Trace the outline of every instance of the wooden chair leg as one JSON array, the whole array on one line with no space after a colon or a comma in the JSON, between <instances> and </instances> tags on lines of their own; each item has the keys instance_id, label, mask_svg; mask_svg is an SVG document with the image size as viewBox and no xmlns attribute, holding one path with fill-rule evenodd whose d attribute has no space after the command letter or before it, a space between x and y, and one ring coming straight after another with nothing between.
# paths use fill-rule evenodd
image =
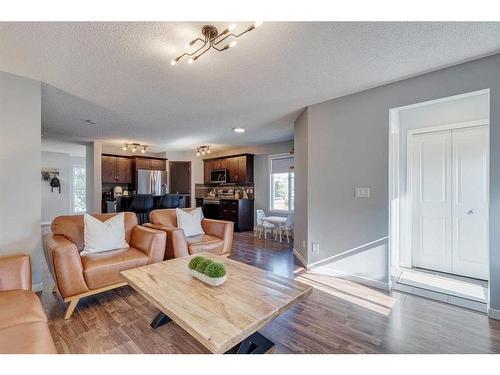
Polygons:
<instances>
[{"instance_id":1,"label":"wooden chair leg","mask_svg":"<svg viewBox=\"0 0 500 375\"><path fill-rule=\"evenodd\" d=\"M287 241L287 243L290 243L289 235L289 231L288 228L285 228L286 235Z\"/></svg>"},{"instance_id":2,"label":"wooden chair leg","mask_svg":"<svg viewBox=\"0 0 500 375\"><path fill-rule=\"evenodd\" d=\"M74 299L70 300L70 302L66 310L64 319L66 320L70 318L72 315L79 301L78 297L77 299Z\"/></svg>"}]
</instances>

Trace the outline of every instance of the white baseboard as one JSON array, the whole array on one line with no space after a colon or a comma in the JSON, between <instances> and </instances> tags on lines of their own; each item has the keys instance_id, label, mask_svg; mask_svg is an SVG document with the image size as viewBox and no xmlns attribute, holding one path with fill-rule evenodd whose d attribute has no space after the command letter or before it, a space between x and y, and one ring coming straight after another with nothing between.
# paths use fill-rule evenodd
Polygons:
<instances>
[{"instance_id":1,"label":"white baseboard","mask_svg":"<svg viewBox=\"0 0 500 375\"><path fill-rule=\"evenodd\" d=\"M43 282L35 284L32 284L32 291L35 292L39 292L43 290Z\"/></svg>"},{"instance_id":2,"label":"white baseboard","mask_svg":"<svg viewBox=\"0 0 500 375\"><path fill-rule=\"evenodd\" d=\"M334 270L334 273L330 274L333 278L334 277L345 279L367 286L372 287L386 291L389 291L390 289L389 283L353 274L341 271Z\"/></svg>"},{"instance_id":3,"label":"white baseboard","mask_svg":"<svg viewBox=\"0 0 500 375\"><path fill-rule=\"evenodd\" d=\"M496 320L500 320L500 310L493 309L489 308L491 309L488 309L488 317Z\"/></svg>"},{"instance_id":4,"label":"white baseboard","mask_svg":"<svg viewBox=\"0 0 500 375\"><path fill-rule=\"evenodd\" d=\"M298 251L295 250L295 247L293 250L293 253L297 258L304 268L307 268L307 263Z\"/></svg>"}]
</instances>

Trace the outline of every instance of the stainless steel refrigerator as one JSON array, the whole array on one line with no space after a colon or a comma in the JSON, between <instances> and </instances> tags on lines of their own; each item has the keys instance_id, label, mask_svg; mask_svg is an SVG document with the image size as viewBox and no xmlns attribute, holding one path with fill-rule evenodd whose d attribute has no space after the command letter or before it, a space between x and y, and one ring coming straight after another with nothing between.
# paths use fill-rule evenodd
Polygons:
<instances>
[{"instance_id":1,"label":"stainless steel refrigerator","mask_svg":"<svg viewBox=\"0 0 500 375\"><path fill-rule=\"evenodd\" d=\"M146 170L139 169L137 172L137 194L147 194L160 195L167 194L167 172L159 170Z\"/></svg>"}]
</instances>

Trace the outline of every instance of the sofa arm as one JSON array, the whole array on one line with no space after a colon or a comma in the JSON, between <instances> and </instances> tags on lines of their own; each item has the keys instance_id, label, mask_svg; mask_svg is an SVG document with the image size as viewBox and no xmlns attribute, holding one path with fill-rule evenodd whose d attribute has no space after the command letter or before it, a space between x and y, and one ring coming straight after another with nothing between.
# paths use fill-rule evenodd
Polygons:
<instances>
[{"instance_id":1,"label":"sofa arm","mask_svg":"<svg viewBox=\"0 0 500 375\"><path fill-rule=\"evenodd\" d=\"M44 254L57 287L62 297L66 298L89 291L83 275L83 268L80 255L75 244L64 237L59 235L48 234L44 236Z\"/></svg>"},{"instance_id":2,"label":"sofa arm","mask_svg":"<svg viewBox=\"0 0 500 375\"><path fill-rule=\"evenodd\" d=\"M234 228L234 223L230 221L217 220L209 219L202 219L202 227L205 232L206 233L223 239L224 243L221 255L227 255L231 252L233 238Z\"/></svg>"},{"instance_id":3,"label":"sofa arm","mask_svg":"<svg viewBox=\"0 0 500 375\"><path fill-rule=\"evenodd\" d=\"M145 253L149 258L148 264L150 264L163 261L164 257L167 234L163 231L157 230L138 225L133 228L131 238L131 246Z\"/></svg>"},{"instance_id":4,"label":"sofa arm","mask_svg":"<svg viewBox=\"0 0 500 375\"><path fill-rule=\"evenodd\" d=\"M24 254L20 254L16 255L0 256L0 291L15 290L31 290L31 265L29 256Z\"/></svg>"},{"instance_id":5,"label":"sofa arm","mask_svg":"<svg viewBox=\"0 0 500 375\"><path fill-rule=\"evenodd\" d=\"M164 258L165 260L187 256L189 255L188 247L185 235L183 229L175 227L166 226L159 224L155 224L149 223L144 226L155 229L164 231L167 237L166 242L165 253Z\"/></svg>"}]
</instances>

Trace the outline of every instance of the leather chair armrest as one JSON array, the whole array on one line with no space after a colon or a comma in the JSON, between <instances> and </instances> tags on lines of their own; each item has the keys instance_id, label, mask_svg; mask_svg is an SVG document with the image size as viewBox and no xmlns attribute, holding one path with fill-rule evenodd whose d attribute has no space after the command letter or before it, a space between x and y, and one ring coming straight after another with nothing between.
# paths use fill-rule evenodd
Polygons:
<instances>
[{"instance_id":1,"label":"leather chair armrest","mask_svg":"<svg viewBox=\"0 0 500 375\"><path fill-rule=\"evenodd\" d=\"M163 261L165 251L167 235L164 231L158 230L138 225L133 228L131 238L131 246L145 253L149 258L148 264L150 264Z\"/></svg>"},{"instance_id":2,"label":"leather chair armrest","mask_svg":"<svg viewBox=\"0 0 500 375\"><path fill-rule=\"evenodd\" d=\"M19 254L0 257L0 291L17 290L31 290L31 265L29 256L24 254Z\"/></svg>"},{"instance_id":3,"label":"leather chair armrest","mask_svg":"<svg viewBox=\"0 0 500 375\"><path fill-rule=\"evenodd\" d=\"M89 291L89 289L84 279L83 272L83 267L80 255L76 245L64 237L59 235L48 234L44 236L44 254L60 294L65 298Z\"/></svg>"},{"instance_id":4,"label":"leather chair armrest","mask_svg":"<svg viewBox=\"0 0 500 375\"><path fill-rule=\"evenodd\" d=\"M202 227L205 232L206 233L223 239L224 243L221 255L227 255L231 252L233 238L234 228L234 223L230 221L217 220L209 219L202 219Z\"/></svg>"},{"instance_id":5,"label":"leather chair armrest","mask_svg":"<svg viewBox=\"0 0 500 375\"><path fill-rule=\"evenodd\" d=\"M164 231L167 236L165 252L164 258L165 260L187 256L189 255L188 245L186 239L183 229L176 227L164 226L164 225L148 223L144 226L155 229Z\"/></svg>"}]
</instances>

